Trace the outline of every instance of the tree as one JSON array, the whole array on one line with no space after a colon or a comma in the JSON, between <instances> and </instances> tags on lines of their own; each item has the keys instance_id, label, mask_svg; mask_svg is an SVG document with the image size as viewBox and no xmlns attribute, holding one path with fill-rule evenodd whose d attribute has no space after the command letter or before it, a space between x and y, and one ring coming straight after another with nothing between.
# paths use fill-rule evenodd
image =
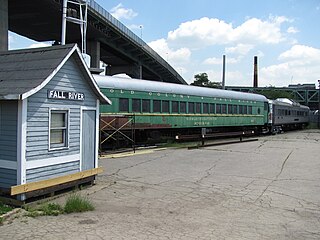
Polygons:
<instances>
[{"instance_id":1,"label":"tree","mask_svg":"<svg viewBox=\"0 0 320 240\"><path fill-rule=\"evenodd\" d=\"M191 85L204 87L217 88L222 88L221 82L211 82L208 78L208 77L207 73L199 73L201 74L196 74L194 77L195 79L193 83L191 83Z\"/></svg>"},{"instance_id":2,"label":"tree","mask_svg":"<svg viewBox=\"0 0 320 240\"><path fill-rule=\"evenodd\" d=\"M201 74L196 74L194 77L195 79L193 83L191 83L191 85L198 86L206 87L210 81L209 81L207 73L199 73Z\"/></svg>"}]
</instances>

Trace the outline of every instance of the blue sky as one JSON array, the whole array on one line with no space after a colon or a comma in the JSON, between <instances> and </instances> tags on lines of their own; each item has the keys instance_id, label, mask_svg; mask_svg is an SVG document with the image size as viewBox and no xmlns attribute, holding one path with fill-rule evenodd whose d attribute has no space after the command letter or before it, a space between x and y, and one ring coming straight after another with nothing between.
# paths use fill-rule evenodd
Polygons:
<instances>
[{"instance_id":1,"label":"blue sky","mask_svg":"<svg viewBox=\"0 0 320 240\"><path fill-rule=\"evenodd\" d=\"M193 82L195 74L204 72L208 74L211 81L221 81L222 61L222 54L226 55L227 62L226 71L226 85L252 86L253 58L257 54L259 65L259 86L286 86L290 84L314 83L318 85L317 81L320 77L320 32L317 27L320 17L320 0L254 0L226 0L222 1L210 0L148 0L124 0L120 1L114 0L95 0L99 4L112 14L146 42L176 69L189 83ZM39 43L20 39L15 34L10 34L10 49L34 46L39 46Z\"/></svg>"}]
</instances>

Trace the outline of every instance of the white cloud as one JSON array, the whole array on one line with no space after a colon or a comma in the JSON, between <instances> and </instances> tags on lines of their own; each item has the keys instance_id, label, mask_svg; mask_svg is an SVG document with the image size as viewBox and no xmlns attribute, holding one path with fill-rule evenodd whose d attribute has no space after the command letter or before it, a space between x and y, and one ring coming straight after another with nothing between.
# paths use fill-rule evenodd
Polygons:
<instances>
[{"instance_id":1,"label":"white cloud","mask_svg":"<svg viewBox=\"0 0 320 240\"><path fill-rule=\"evenodd\" d=\"M139 14L135 12L134 11L134 10L126 8L123 7L122 3L119 3L119 4L111 9L110 12L113 16L119 20L121 19L125 19L130 20L137 16Z\"/></svg>"},{"instance_id":2,"label":"white cloud","mask_svg":"<svg viewBox=\"0 0 320 240\"><path fill-rule=\"evenodd\" d=\"M300 31L296 28L294 27L290 27L287 29L287 33L291 33L294 34L299 32Z\"/></svg>"},{"instance_id":3,"label":"white cloud","mask_svg":"<svg viewBox=\"0 0 320 240\"><path fill-rule=\"evenodd\" d=\"M178 66L189 61L190 60L191 52L188 48L180 48L176 50L169 48L169 47L166 40L164 39L160 39L149 43L147 44L154 50L164 59L174 66Z\"/></svg>"},{"instance_id":4,"label":"white cloud","mask_svg":"<svg viewBox=\"0 0 320 240\"><path fill-rule=\"evenodd\" d=\"M229 47L225 48L225 51L227 54L232 53L230 54L235 54L246 55L250 50L254 48L254 45L250 44L240 44L242 43L238 44L234 47Z\"/></svg>"},{"instance_id":5,"label":"white cloud","mask_svg":"<svg viewBox=\"0 0 320 240\"><path fill-rule=\"evenodd\" d=\"M293 45L290 50L286 51L281 54L280 55L278 59L281 60L303 60L320 61L320 49L318 49L311 47L303 45Z\"/></svg>"},{"instance_id":6,"label":"white cloud","mask_svg":"<svg viewBox=\"0 0 320 240\"><path fill-rule=\"evenodd\" d=\"M183 23L176 29L168 33L168 41L170 44L181 45L191 48L196 49L218 44L220 45L231 44L241 44L249 46L255 44L276 44L286 40L281 31L281 24L292 21L287 18L282 16L277 17L270 17L266 20L254 18L247 19L244 23L237 27L235 27L230 23L214 18L203 17L203 18Z\"/></svg>"},{"instance_id":7,"label":"white cloud","mask_svg":"<svg viewBox=\"0 0 320 240\"><path fill-rule=\"evenodd\" d=\"M261 78L261 86L273 85L278 86L286 86L290 84L302 83L315 83L320 75L320 49L315 48L303 45L295 45L288 50L280 54L278 58L282 63L277 64L262 68L260 72Z\"/></svg>"},{"instance_id":8,"label":"white cloud","mask_svg":"<svg viewBox=\"0 0 320 240\"><path fill-rule=\"evenodd\" d=\"M28 46L27 48L34 48L47 47L52 45L48 43L39 42L41 43L35 43Z\"/></svg>"}]
</instances>

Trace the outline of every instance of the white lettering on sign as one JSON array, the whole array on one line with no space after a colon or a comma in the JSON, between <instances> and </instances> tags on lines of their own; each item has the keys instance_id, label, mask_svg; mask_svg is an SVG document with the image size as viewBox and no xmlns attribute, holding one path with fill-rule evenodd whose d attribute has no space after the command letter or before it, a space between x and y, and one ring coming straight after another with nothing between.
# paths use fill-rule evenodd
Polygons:
<instances>
[{"instance_id":1,"label":"white lettering on sign","mask_svg":"<svg viewBox=\"0 0 320 240\"><path fill-rule=\"evenodd\" d=\"M47 98L48 97L50 99L54 99L69 100L84 101L85 97L84 93L72 92L64 91L52 90L48 90Z\"/></svg>"}]
</instances>

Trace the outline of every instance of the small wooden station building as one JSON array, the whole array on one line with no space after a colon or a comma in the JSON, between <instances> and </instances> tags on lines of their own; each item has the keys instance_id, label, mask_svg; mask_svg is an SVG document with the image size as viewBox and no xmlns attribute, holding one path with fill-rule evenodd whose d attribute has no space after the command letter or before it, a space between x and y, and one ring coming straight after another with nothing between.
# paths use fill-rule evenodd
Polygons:
<instances>
[{"instance_id":1,"label":"small wooden station building","mask_svg":"<svg viewBox=\"0 0 320 240\"><path fill-rule=\"evenodd\" d=\"M10 195L20 200L25 200L31 193L85 179L93 177L102 170L98 168L99 104L112 104L100 91L82 57L77 45L64 45L33 49L0 52L0 193Z\"/></svg>"}]
</instances>

